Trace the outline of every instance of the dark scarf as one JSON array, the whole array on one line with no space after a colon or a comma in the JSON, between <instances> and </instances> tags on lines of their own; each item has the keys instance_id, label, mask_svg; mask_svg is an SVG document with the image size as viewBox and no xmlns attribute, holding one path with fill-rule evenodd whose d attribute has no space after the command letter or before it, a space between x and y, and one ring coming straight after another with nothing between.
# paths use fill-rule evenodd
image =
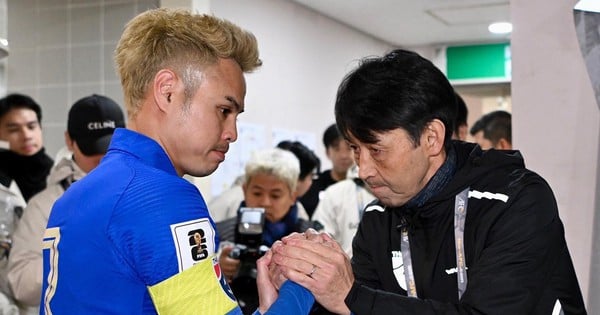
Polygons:
<instances>
[{"instance_id":1,"label":"dark scarf","mask_svg":"<svg viewBox=\"0 0 600 315\"><path fill-rule=\"evenodd\" d=\"M295 203L290 209L286 215L280 221L273 223L265 221L263 236L263 244L267 246L271 247L274 242L281 239L282 237L294 232L297 220L297 213L298 211Z\"/></svg>"},{"instance_id":2,"label":"dark scarf","mask_svg":"<svg viewBox=\"0 0 600 315\"><path fill-rule=\"evenodd\" d=\"M46 179L53 165L53 161L49 156L45 154L45 149L43 148L32 156L25 156L17 154L9 150L4 150L0 151L0 182L5 186L9 187L11 179L16 182L26 202L34 195L42 190L46 187Z\"/></svg>"},{"instance_id":3,"label":"dark scarf","mask_svg":"<svg viewBox=\"0 0 600 315\"><path fill-rule=\"evenodd\" d=\"M442 166L438 170L423 189L403 206L408 209L420 207L432 197L439 193L450 181L453 177L456 170L456 153L453 146L451 146L446 159Z\"/></svg>"}]
</instances>

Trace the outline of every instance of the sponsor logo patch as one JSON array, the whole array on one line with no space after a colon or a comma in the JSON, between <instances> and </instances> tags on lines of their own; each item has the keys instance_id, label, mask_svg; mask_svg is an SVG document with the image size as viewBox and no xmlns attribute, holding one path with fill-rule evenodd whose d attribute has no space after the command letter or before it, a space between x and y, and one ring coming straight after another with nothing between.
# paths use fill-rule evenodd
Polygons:
<instances>
[{"instance_id":1,"label":"sponsor logo patch","mask_svg":"<svg viewBox=\"0 0 600 315\"><path fill-rule=\"evenodd\" d=\"M192 266L197 263L206 259L215 253L215 230L207 217L202 219L194 220L171 225L171 229L177 254L179 269L180 272Z\"/></svg>"}]
</instances>

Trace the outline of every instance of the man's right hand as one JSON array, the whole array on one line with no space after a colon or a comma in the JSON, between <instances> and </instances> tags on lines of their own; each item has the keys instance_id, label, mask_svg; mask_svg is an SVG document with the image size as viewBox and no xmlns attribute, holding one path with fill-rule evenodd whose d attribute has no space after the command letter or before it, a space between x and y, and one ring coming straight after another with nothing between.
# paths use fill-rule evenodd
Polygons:
<instances>
[{"instance_id":1,"label":"man's right hand","mask_svg":"<svg viewBox=\"0 0 600 315\"><path fill-rule=\"evenodd\" d=\"M219 258L219 262L221 269L229 284L236 275L240 267L240 260L233 258L229 256L234 247L233 245L226 245L222 250Z\"/></svg>"},{"instance_id":2,"label":"man's right hand","mask_svg":"<svg viewBox=\"0 0 600 315\"><path fill-rule=\"evenodd\" d=\"M325 233L305 233L304 238L296 235L282 239L283 246L272 246L273 255L272 259L286 277L310 290L321 305L330 311L339 314L351 314L344 301L352 286L354 278L349 258L337 242Z\"/></svg>"}]
</instances>

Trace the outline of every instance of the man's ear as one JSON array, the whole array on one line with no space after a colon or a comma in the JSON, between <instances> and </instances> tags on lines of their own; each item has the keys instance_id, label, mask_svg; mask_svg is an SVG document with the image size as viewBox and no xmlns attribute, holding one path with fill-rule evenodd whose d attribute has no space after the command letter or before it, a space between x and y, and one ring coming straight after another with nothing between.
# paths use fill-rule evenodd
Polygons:
<instances>
[{"instance_id":1,"label":"man's ear","mask_svg":"<svg viewBox=\"0 0 600 315\"><path fill-rule=\"evenodd\" d=\"M495 148L499 150L510 150L512 149L512 145L504 138L501 138L496 145Z\"/></svg>"},{"instance_id":2,"label":"man's ear","mask_svg":"<svg viewBox=\"0 0 600 315\"><path fill-rule=\"evenodd\" d=\"M173 102L173 98L176 90L177 76L172 70L168 69L162 69L157 72L154 78L153 85L153 96L156 104L160 111L166 111L169 105Z\"/></svg>"},{"instance_id":3,"label":"man's ear","mask_svg":"<svg viewBox=\"0 0 600 315\"><path fill-rule=\"evenodd\" d=\"M445 134L445 125L438 119L434 119L427 124L423 132L421 139L421 146L425 146L426 150L433 156L440 154L443 150L444 146Z\"/></svg>"},{"instance_id":4,"label":"man's ear","mask_svg":"<svg viewBox=\"0 0 600 315\"><path fill-rule=\"evenodd\" d=\"M65 131L64 133L65 143L69 151L73 152L74 141L73 141L68 132L69 131Z\"/></svg>"},{"instance_id":5,"label":"man's ear","mask_svg":"<svg viewBox=\"0 0 600 315\"><path fill-rule=\"evenodd\" d=\"M290 207L291 207L295 204L296 204L298 197L297 190L295 190L291 192L291 197L292 201Z\"/></svg>"}]
</instances>

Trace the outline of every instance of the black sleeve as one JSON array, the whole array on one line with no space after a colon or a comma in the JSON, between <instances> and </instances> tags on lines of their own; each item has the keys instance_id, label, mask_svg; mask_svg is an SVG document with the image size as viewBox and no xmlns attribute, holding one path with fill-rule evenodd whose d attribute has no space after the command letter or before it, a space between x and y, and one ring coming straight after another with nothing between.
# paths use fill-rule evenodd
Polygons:
<instances>
[{"instance_id":1,"label":"black sleeve","mask_svg":"<svg viewBox=\"0 0 600 315\"><path fill-rule=\"evenodd\" d=\"M378 242L378 236L373 234L379 234L374 231L370 231L369 227L365 222L361 222L353 239L352 244L352 250L353 254L351 260L352 267L355 279L357 282L374 289L380 289L380 284L379 279L375 264L370 254L373 247L368 244L371 242Z\"/></svg>"}]
</instances>

